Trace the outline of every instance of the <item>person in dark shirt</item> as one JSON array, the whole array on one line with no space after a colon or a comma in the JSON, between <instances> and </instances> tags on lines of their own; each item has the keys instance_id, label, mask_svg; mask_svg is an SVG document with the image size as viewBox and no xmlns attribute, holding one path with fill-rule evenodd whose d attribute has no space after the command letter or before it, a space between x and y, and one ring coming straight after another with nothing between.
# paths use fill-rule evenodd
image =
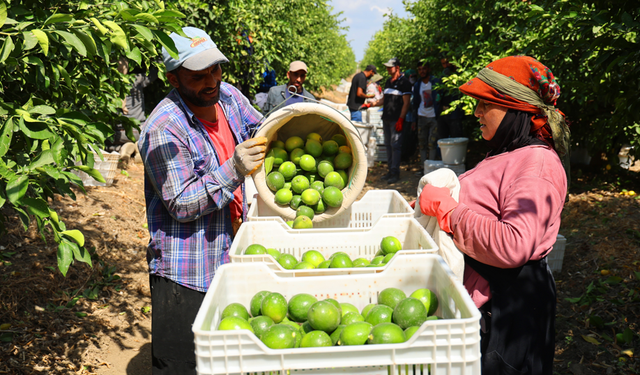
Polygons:
<instances>
[{"instance_id":1,"label":"person in dark shirt","mask_svg":"<svg viewBox=\"0 0 640 375\"><path fill-rule=\"evenodd\" d=\"M366 93L367 89L367 80L377 73L377 68L373 65L368 65L364 71L358 73L353 77L347 103L347 105L350 111L352 121L362 121L362 114L359 109L364 105L366 99L374 97L374 95Z\"/></svg>"},{"instance_id":2,"label":"person in dark shirt","mask_svg":"<svg viewBox=\"0 0 640 375\"><path fill-rule=\"evenodd\" d=\"M400 68L400 62L397 58L393 58L384 64L390 77L386 82L384 88L384 97L371 106L383 105L383 116L382 114L384 137L384 141L387 154L387 159L389 171L383 178L390 184L398 182L400 178L400 165L402 142L401 136L405 118L410 108L410 100L412 93L412 86L409 80L402 72Z\"/></svg>"}]
</instances>

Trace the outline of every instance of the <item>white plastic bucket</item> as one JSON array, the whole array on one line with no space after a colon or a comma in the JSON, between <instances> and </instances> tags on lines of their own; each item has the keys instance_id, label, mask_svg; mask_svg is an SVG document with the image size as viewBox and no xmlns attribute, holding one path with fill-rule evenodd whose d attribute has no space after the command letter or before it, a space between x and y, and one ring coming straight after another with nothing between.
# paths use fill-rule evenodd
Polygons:
<instances>
[{"instance_id":1,"label":"white plastic bucket","mask_svg":"<svg viewBox=\"0 0 640 375\"><path fill-rule=\"evenodd\" d=\"M466 159L467 146L468 142L468 138L462 137L456 138L444 138L437 141L440 148L441 149L442 159L445 164L463 164Z\"/></svg>"},{"instance_id":2,"label":"white plastic bucket","mask_svg":"<svg viewBox=\"0 0 640 375\"><path fill-rule=\"evenodd\" d=\"M424 173L425 175L438 169L443 168L444 168L444 162L440 160L425 160L424 165Z\"/></svg>"}]
</instances>

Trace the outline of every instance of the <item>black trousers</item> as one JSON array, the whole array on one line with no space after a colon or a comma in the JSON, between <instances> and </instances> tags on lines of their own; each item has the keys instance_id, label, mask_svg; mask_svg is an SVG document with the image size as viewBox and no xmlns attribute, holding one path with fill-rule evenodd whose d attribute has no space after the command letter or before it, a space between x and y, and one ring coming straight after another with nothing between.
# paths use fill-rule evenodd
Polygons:
<instances>
[{"instance_id":1,"label":"black trousers","mask_svg":"<svg viewBox=\"0 0 640 375\"><path fill-rule=\"evenodd\" d=\"M152 299L152 366L154 375L167 374L178 375L196 374L195 349L192 325L206 293L193 290L180 285L168 279L154 275L150 275L150 284Z\"/></svg>"},{"instance_id":2,"label":"black trousers","mask_svg":"<svg viewBox=\"0 0 640 375\"><path fill-rule=\"evenodd\" d=\"M501 269L483 264L465 255L465 262L490 282L492 299L480 309L483 315L484 327L481 334L482 373L486 375L510 375L514 374L539 375L551 375L553 371L553 360L555 348L555 325L556 295L555 282L545 259L537 261L531 261L516 269Z\"/></svg>"}]
</instances>

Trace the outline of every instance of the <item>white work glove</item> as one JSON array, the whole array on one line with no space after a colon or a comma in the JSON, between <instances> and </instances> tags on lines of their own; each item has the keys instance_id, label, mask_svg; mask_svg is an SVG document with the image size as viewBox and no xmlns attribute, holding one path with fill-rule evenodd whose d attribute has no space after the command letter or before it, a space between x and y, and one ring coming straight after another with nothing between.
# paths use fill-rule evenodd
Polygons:
<instances>
[{"instance_id":1,"label":"white work glove","mask_svg":"<svg viewBox=\"0 0 640 375\"><path fill-rule=\"evenodd\" d=\"M250 175L261 166L265 158L267 138L265 137L258 137L256 138L252 138L236 146L232 159L237 171L244 176Z\"/></svg>"}]
</instances>

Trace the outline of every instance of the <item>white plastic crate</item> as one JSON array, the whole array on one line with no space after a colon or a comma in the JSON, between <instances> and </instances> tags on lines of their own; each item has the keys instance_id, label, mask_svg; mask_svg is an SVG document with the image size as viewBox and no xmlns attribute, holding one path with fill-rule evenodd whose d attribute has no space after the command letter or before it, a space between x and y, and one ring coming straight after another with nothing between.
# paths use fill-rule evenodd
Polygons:
<instances>
[{"instance_id":1,"label":"white plastic crate","mask_svg":"<svg viewBox=\"0 0 640 375\"><path fill-rule=\"evenodd\" d=\"M232 243L229 253L231 262L249 263L256 262L264 262L272 269L292 277L304 276L369 273L382 272L385 267L367 267L291 270L286 270L269 255L243 255L244 250L251 244L260 244L268 248L274 248L283 253L291 254L299 260L304 252L312 249L317 250L326 258L339 251L347 253L352 260L362 257L371 260L379 249L382 239L387 236L395 236L402 244L403 250L399 251L394 257L404 256L410 254L437 253L438 246L422 225L413 218L382 218L373 227L366 229L317 229L287 230L275 221L257 222L249 222L242 224Z\"/></svg>"},{"instance_id":2,"label":"white plastic crate","mask_svg":"<svg viewBox=\"0 0 640 375\"><path fill-rule=\"evenodd\" d=\"M93 152L94 160L94 169L98 170L105 180L104 184L97 181L92 177L86 173L78 170L73 170L72 172L81 178L84 186L112 186L117 170L118 162L120 158L120 154L117 152L108 153L102 150L102 154L105 160L101 160L99 155Z\"/></svg>"},{"instance_id":3,"label":"white plastic crate","mask_svg":"<svg viewBox=\"0 0 640 375\"><path fill-rule=\"evenodd\" d=\"M395 190L369 190L364 194L362 198L354 203L341 213L318 223L314 223L314 228L367 228L371 227L381 218L398 218L402 217L409 218L414 216L414 211L409 205L407 201ZM247 215L247 222L258 221L275 221L281 224L285 229L291 229L283 219L279 216L257 195L254 199L255 204L252 204Z\"/></svg>"},{"instance_id":4,"label":"white plastic crate","mask_svg":"<svg viewBox=\"0 0 640 375\"><path fill-rule=\"evenodd\" d=\"M260 263L223 265L218 270L199 310L193 325L197 370L199 375L277 372L282 375L290 373L334 374L338 373L386 375L391 374L480 375L480 313L463 287L439 255L418 254L394 258L383 273L299 278L288 278ZM287 300L299 293L309 293L319 299L332 298L355 305L360 310L370 303L377 303L378 293L388 287L398 288L409 294L419 288L430 288L437 296L440 304L435 314L445 319L426 321L411 339L401 344L346 346L274 350L267 347L250 331L216 331L222 310L229 304L238 302L248 307L254 294L263 290L281 293Z\"/></svg>"},{"instance_id":5,"label":"white plastic crate","mask_svg":"<svg viewBox=\"0 0 640 375\"><path fill-rule=\"evenodd\" d=\"M555 243L551 252L547 256L547 261L550 268L553 273L561 273L562 266L565 250L566 242L566 238L562 235L558 234L557 239Z\"/></svg>"}]
</instances>

